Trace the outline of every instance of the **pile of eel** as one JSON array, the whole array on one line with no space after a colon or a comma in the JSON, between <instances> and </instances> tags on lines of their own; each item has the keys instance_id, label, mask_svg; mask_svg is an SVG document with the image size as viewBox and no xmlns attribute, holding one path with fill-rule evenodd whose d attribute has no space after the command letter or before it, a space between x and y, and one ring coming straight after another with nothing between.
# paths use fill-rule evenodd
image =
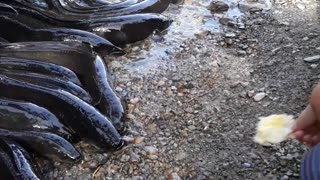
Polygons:
<instances>
[{"instance_id":1,"label":"pile of eel","mask_svg":"<svg viewBox=\"0 0 320 180\"><path fill-rule=\"evenodd\" d=\"M104 0L0 0L0 161L0 179L40 179L44 178L33 157L40 157L55 161L77 163L81 158L81 153L75 148L73 144L83 141L91 144L101 150L120 150L124 145L121 135L125 132L126 103L114 90L107 65L103 59L113 56L123 56L125 52L121 46L143 40L157 31L160 32L166 30L172 22L168 17L161 15L167 8L172 0L126 0L115 4Z\"/></svg>"}]
</instances>

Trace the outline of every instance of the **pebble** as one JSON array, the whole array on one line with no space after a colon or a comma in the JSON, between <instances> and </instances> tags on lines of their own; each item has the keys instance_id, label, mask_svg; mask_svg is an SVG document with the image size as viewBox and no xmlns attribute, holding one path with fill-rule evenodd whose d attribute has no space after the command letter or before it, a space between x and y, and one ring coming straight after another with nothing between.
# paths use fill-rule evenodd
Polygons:
<instances>
[{"instance_id":1,"label":"pebble","mask_svg":"<svg viewBox=\"0 0 320 180\"><path fill-rule=\"evenodd\" d=\"M143 142L144 138L145 137L138 137L134 140L134 144L141 144Z\"/></svg>"},{"instance_id":2,"label":"pebble","mask_svg":"<svg viewBox=\"0 0 320 180\"><path fill-rule=\"evenodd\" d=\"M191 130L195 130L197 128L193 125L191 125L187 127L189 128L187 129Z\"/></svg>"},{"instance_id":3,"label":"pebble","mask_svg":"<svg viewBox=\"0 0 320 180\"><path fill-rule=\"evenodd\" d=\"M143 149L147 152L148 155L152 155L157 153L158 151L159 150L155 147L151 146L147 146Z\"/></svg>"},{"instance_id":4,"label":"pebble","mask_svg":"<svg viewBox=\"0 0 320 180\"><path fill-rule=\"evenodd\" d=\"M232 38L236 36L236 34L232 32L227 32L225 35L226 38Z\"/></svg>"},{"instance_id":5,"label":"pebble","mask_svg":"<svg viewBox=\"0 0 320 180\"><path fill-rule=\"evenodd\" d=\"M181 180L181 177L176 173L172 173L168 175L167 180Z\"/></svg>"},{"instance_id":6,"label":"pebble","mask_svg":"<svg viewBox=\"0 0 320 180\"><path fill-rule=\"evenodd\" d=\"M280 180L288 180L290 178L286 175L283 176L283 178L282 176Z\"/></svg>"},{"instance_id":7,"label":"pebble","mask_svg":"<svg viewBox=\"0 0 320 180\"><path fill-rule=\"evenodd\" d=\"M177 161L185 159L187 156L188 155L184 152L180 152L180 153L176 155L175 160Z\"/></svg>"},{"instance_id":8,"label":"pebble","mask_svg":"<svg viewBox=\"0 0 320 180\"><path fill-rule=\"evenodd\" d=\"M119 86L117 86L115 90L119 92L120 92L124 90Z\"/></svg>"},{"instance_id":9,"label":"pebble","mask_svg":"<svg viewBox=\"0 0 320 180\"><path fill-rule=\"evenodd\" d=\"M230 45L234 44L233 43L232 39L228 38L225 39L226 44Z\"/></svg>"},{"instance_id":10,"label":"pebble","mask_svg":"<svg viewBox=\"0 0 320 180\"><path fill-rule=\"evenodd\" d=\"M243 50L241 50L237 51L237 54L240 55L246 55L247 53L247 52Z\"/></svg>"},{"instance_id":11,"label":"pebble","mask_svg":"<svg viewBox=\"0 0 320 180\"><path fill-rule=\"evenodd\" d=\"M243 163L243 167L248 168L252 167L251 166L251 164L247 163Z\"/></svg>"},{"instance_id":12,"label":"pebble","mask_svg":"<svg viewBox=\"0 0 320 180\"><path fill-rule=\"evenodd\" d=\"M226 2L220 1L212 1L208 7L206 8L209 10L215 12L220 12L227 11L229 8L228 4L224 3Z\"/></svg>"},{"instance_id":13,"label":"pebble","mask_svg":"<svg viewBox=\"0 0 320 180\"><path fill-rule=\"evenodd\" d=\"M135 97L137 98L130 99L130 103L134 105L135 105L140 101L139 98Z\"/></svg>"},{"instance_id":14,"label":"pebble","mask_svg":"<svg viewBox=\"0 0 320 180\"><path fill-rule=\"evenodd\" d=\"M266 93L262 93L264 92L261 93L257 93L253 98L256 102L261 101L264 97L265 99Z\"/></svg>"},{"instance_id":15,"label":"pebble","mask_svg":"<svg viewBox=\"0 0 320 180\"><path fill-rule=\"evenodd\" d=\"M148 158L152 160L154 160L158 159L158 156L156 155L154 155L150 154L152 155L147 155L147 159Z\"/></svg>"},{"instance_id":16,"label":"pebble","mask_svg":"<svg viewBox=\"0 0 320 180\"><path fill-rule=\"evenodd\" d=\"M165 82L163 81L159 81L157 85L160 86L160 87L165 85Z\"/></svg>"},{"instance_id":17,"label":"pebble","mask_svg":"<svg viewBox=\"0 0 320 180\"><path fill-rule=\"evenodd\" d=\"M131 152L130 157L130 162L139 162L140 160L140 156L137 154L133 152Z\"/></svg>"},{"instance_id":18,"label":"pebble","mask_svg":"<svg viewBox=\"0 0 320 180\"><path fill-rule=\"evenodd\" d=\"M130 143L132 143L135 139L133 137L129 136L123 136L123 138L122 138L125 142Z\"/></svg>"},{"instance_id":19,"label":"pebble","mask_svg":"<svg viewBox=\"0 0 320 180\"><path fill-rule=\"evenodd\" d=\"M127 116L127 118L133 120L131 119L135 119L135 116L132 114L127 114L126 118Z\"/></svg>"},{"instance_id":20,"label":"pebble","mask_svg":"<svg viewBox=\"0 0 320 180\"><path fill-rule=\"evenodd\" d=\"M318 64L311 64L310 67L314 69L318 67Z\"/></svg>"},{"instance_id":21,"label":"pebble","mask_svg":"<svg viewBox=\"0 0 320 180\"><path fill-rule=\"evenodd\" d=\"M247 93L248 97L253 97L255 92L252 90L251 91L247 91L249 92Z\"/></svg>"},{"instance_id":22,"label":"pebble","mask_svg":"<svg viewBox=\"0 0 320 180\"><path fill-rule=\"evenodd\" d=\"M320 59L320 55L314 55L316 56L312 56L304 58L304 61L306 62L315 63L313 62L318 62Z\"/></svg>"}]
</instances>

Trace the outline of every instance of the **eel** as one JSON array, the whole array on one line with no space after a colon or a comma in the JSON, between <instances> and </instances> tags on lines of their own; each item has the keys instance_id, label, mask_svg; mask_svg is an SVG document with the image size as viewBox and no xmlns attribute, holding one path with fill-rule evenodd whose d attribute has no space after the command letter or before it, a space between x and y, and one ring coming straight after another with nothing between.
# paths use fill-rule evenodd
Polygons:
<instances>
[{"instance_id":1,"label":"eel","mask_svg":"<svg viewBox=\"0 0 320 180\"><path fill-rule=\"evenodd\" d=\"M0 75L0 96L7 98L17 99L30 102L46 108L58 117L62 123L76 132L79 137L84 140L93 144L101 149L106 149L111 147L114 150L118 150L123 147L124 143L120 135L109 120L97 110L94 107L83 101L79 98L63 90L54 90L13 79L3 75Z\"/></svg>"},{"instance_id":2,"label":"eel","mask_svg":"<svg viewBox=\"0 0 320 180\"><path fill-rule=\"evenodd\" d=\"M171 0L144 0L128 7L124 8L111 10L107 12L101 13L102 12L98 12L92 16L90 17L93 19L99 18L107 16L111 16L115 17L116 16L132 14L145 13L159 13L159 14L163 12L167 9L171 2Z\"/></svg>"},{"instance_id":3,"label":"eel","mask_svg":"<svg viewBox=\"0 0 320 180\"><path fill-rule=\"evenodd\" d=\"M113 17L109 17L102 19L98 19L92 22L87 29L96 34L107 39L111 42L116 45L122 45L135 42L140 41L145 39L151 35L156 31L161 32L165 30L170 26L173 21L170 19L162 15L149 13L144 14L140 14L128 15Z\"/></svg>"},{"instance_id":4,"label":"eel","mask_svg":"<svg viewBox=\"0 0 320 180\"><path fill-rule=\"evenodd\" d=\"M0 129L0 137L5 138L12 139L20 144L25 147L28 152L34 152L36 154L49 159L61 162L72 163L78 162L81 158L81 154L78 151L73 145L63 138L59 136L52 133L48 133L31 131L14 131L10 130Z\"/></svg>"},{"instance_id":5,"label":"eel","mask_svg":"<svg viewBox=\"0 0 320 180\"><path fill-rule=\"evenodd\" d=\"M0 128L3 129L17 131L30 131L49 132L53 133L72 141L74 139L72 136L73 132L62 124L59 121L57 117L46 109L35 104L27 102L11 99L6 99L0 98Z\"/></svg>"},{"instance_id":6,"label":"eel","mask_svg":"<svg viewBox=\"0 0 320 180\"><path fill-rule=\"evenodd\" d=\"M18 15L18 12L11 6L0 2L0 12L1 16L3 14Z\"/></svg>"},{"instance_id":7,"label":"eel","mask_svg":"<svg viewBox=\"0 0 320 180\"><path fill-rule=\"evenodd\" d=\"M4 179L8 180L12 179L19 180L39 180L43 178L42 174L39 167L37 165L31 158L28 152L16 142L12 140L6 138L2 138L1 140L0 138L0 170L1 178Z\"/></svg>"},{"instance_id":8,"label":"eel","mask_svg":"<svg viewBox=\"0 0 320 180\"><path fill-rule=\"evenodd\" d=\"M66 67L67 68L76 73L77 76L84 85L83 88L88 91L93 99L93 103L94 105L98 104L101 98L101 95L96 87L96 83L94 79L94 67L93 63L95 59L95 56L91 48L87 45L82 44L77 42L53 42L49 41L47 42L30 42L12 43L4 45L0 45L0 57L4 57L23 58L31 59L39 61L46 63L51 63Z\"/></svg>"},{"instance_id":9,"label":"eel","mask_svg":"<svg viewBox=\"0 0 320 180\"><path fill-rule=\"evenodd\" d=\"M102 95L100 102L97 106L101 113L109 117L112 122L112 123L119 132L123 132L124 131L125 111L124 104L126 103L123 103L109 84L107 74L107 70L106 66L103 61L99 56L97 56L95 62L94 61L96 72L95 79L100 92Z\"/></svg>"},{"instance_id":10,"label":"eel","mask_svg":"<svg viewBox=\"0 0 320 180\"><path fill-rule=\"evenodd\" d=\"M78 13L91 13L103 11L115 9L125 8L130 6L139 2L139 0L128 0L117 3L113 3L111 4L98 7L82 7L75 4L74 1L66 0L59 0L59 4L60 3L62 7L71 12Z\"/></svg>"},{"instance_id":11,"label":"eel","mask_svg":"<svg viewBox=\"0 0 320 180\"><path fill-rule=\"evenodd\" d=\"M45 75L58 78L69 81L80 86L81 86L81 83L77 76L74 72L67 68L62 66L51 63L39 61L28 59L20 58L0 57L0 68L2 68L12 70L18 70L31 72Z\"/></svg>"},{"instance_id":12,"label":"eel","mask_svg":"<svg viewBox=\"0 0 320 180\"><path fill-rule=\"evenodd\" d=\"M49 88L58 90L60 89L68 92L78 97L84 101L90 104L94 103L89 93L87 92L81 87L67 80L65 80L40 74L27 72L23 71L9 71L5 69L0 68L0 74L5 75L14 79L15 79L27 82L41 86Z\"/></svg>"},{"instance_id":13,"label":"eel","mask_svg":"<svg viewBox=\"0 0 320 180\"><path fill-rule=\"evenodd\" d=\"M121 56L126 53L120 48L114 45L107 40L92 33L80 30L75 29L59 28L37 29L32 29L26 25L12 18L5 16L0 16L0 22L4 27L0 29L0 33L2 37L11 42L32 41L73 41L80 42L88 44L97 52L102 56L113 55ZM12 31L13 28L16 31ZM16 32L20 32L17 34Z\"/></svg>"}]
</instances>

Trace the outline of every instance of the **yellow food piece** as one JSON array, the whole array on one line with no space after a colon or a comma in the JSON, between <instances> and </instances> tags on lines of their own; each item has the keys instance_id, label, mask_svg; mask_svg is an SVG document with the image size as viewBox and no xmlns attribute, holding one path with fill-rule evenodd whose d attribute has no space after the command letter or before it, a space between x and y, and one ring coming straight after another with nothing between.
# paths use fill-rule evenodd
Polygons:
<instances>
[{"instance_id":1,"label":"yellow food piece","mask_svg":"<svg viewBox=\"0 0 320 180\"><path fill-rule=\"evenodd\" d=\"M258 118L261 119L257 125L257 132L255 138L254 136L254 141L259 144L267 146L267 145L276 144L281 142L287 139L289 134L292 132L292 128L294 124L295 120L294 122L293 116L285 114L281 114L277 115L271 115L267 117L262 117Z\"/></svg>"}]
</instances>

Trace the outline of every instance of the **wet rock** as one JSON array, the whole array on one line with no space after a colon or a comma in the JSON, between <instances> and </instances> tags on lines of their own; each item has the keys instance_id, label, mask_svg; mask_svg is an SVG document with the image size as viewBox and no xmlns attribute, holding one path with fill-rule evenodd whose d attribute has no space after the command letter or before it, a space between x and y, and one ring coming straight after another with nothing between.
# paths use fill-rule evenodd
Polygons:
<instances>
[{"instance_id":1,"label":"wet rock","mask_svg":"<svg viewBox=\"0 0 320 180\"><path fill-rule=\"evenodd\" d=\"M181 180L181 177L176 173L172 173L168 175L167 180Z\"/></svg>"},{"instance_id":2,"label":"wet rock","mask_svg":"<svg viewBox=\"0 0 320 180\"><path fill-rule=\"evenodd\" d=\"M264 97L265 99L266 93L262 93L264 92L261 93L257 93L253 98L256 102L261 101Z\"/></svg>"},{"instance_id":3,"label":"wet rock","mask_svg":"<svg viewBox=\"0 0 320 180\"><path fill-rule=\"evenodd\" d=\"M220 12L227 11L229 8L228 4L224 3L226 2L220 1L212 1L208 7L206 8L209 10L213 12Z\"/></svg>"},{"instance_id":4,"label":"wet rock","mask_svg":"<svg viewBox=\"0 0 320 180\"><path fill-rule=\"evenodd\" d=\"M314 55L316 56L312 56L304 58L304 61L307 62L312 63L320 61L320 55Z\"/></svg>"},{"instance_id":5,"label":"wet rock","mask_svg":"<svg viewBox=\"0 0 320 180\"><path fill-rule=\"evenodd\" d=\"M240 2L238 6L240 10L240 11L245 12L254 12L261 11L266 8L266 5L258 2L249 2L244 1Z\"/></svg>"}]
</instances>

